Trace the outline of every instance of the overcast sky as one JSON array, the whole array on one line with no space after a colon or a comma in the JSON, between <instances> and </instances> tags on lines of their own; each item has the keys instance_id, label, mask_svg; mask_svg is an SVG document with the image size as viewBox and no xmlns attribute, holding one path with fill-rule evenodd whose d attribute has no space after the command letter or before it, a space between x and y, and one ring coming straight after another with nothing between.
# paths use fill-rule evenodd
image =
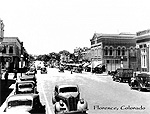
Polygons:
<instances>
[{"instance_id":1,"label":"overcast sky","mask_svg":"<svg viewBox=\"0 0 150 114\"><path fill-rule=\"evenodd\" d=\"M24 46L29 54L47 54L51 52L58 52L62 50L67 50L72 53L76 47L90 47L90 40L95 33L108 33L114 34L122 32L126 32L135 33L150 28L150 0L0 0L0 17L3 21L5 25L5 29L4 36L7 37L17 37L24 42Z\"/></svg>"}]
</instances>

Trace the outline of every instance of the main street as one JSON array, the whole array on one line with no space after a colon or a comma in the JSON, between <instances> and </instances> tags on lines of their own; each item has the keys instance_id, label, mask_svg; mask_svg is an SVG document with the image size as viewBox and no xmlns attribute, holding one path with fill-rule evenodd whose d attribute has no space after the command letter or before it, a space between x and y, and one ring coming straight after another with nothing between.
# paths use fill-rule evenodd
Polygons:
<instances>
[{"instance_id":1,"label":"main street","mask_svg":"<svg viewBox=\"0 0 150 114\"><path fill-rule=\"evenodd\" d=\"M64 73L60 72L58 72L58 69L54 68L47 68L48 72L48 74L40 74L40 73L39 69L36 75L38 82L38 89L40 96L42 104L46 105L46 114L54 114L53 110L52 99L52 93L56 84L76 84L80 87L81 97L85 99L88 103L89 111L88 109L88 114L140 114L144 113L145 114L149 114L150 110L150 92L140 92L136 90L131 90L127 83L121 83L112 81L112 80L111 76L104 74L94 74L86 72L81 73L83 74L77 73L75 73L71 74L70 71L65 71Z\"/></svg>"}]
</instances>

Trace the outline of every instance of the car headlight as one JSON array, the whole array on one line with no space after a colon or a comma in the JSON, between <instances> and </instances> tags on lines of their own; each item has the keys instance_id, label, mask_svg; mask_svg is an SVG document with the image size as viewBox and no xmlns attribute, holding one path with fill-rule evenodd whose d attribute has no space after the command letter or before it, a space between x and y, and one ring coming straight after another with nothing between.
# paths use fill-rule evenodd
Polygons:
<instances>
[{"instance_id":1,"label":"car headlight","mask_svg":"<svg viewBox=\"0 0 150 114\"><path fill-rule=\"evenodd\" d=\"M80 103L83 104L84 104L84 99L82 99L84 98L80 99Z\"/></svg>"},{"instance_id":2,"label":"car headlight","mask_svg":"<svg viewBox=\"0 0 150 114\"><path fill-rule=\"evenodd\" d=\"M61 100L60 99L59 103L62 108L64 105L63 101Z\"/></svg>"}]
</instances>

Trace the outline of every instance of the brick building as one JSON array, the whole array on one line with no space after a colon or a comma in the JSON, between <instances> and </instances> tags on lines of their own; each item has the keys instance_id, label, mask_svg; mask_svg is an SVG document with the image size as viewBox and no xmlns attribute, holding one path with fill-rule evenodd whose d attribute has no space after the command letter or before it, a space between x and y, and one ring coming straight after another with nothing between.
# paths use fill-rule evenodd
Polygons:
<instances>
[{"instance_id":1,"label":"brick building","mask_svg":"<svg viewBox=\"0 0 150 114\"><path fill-rule=\"evenodd\" d=\"M13 69L19 69L20 66L19 65L21 57L21 55L22 53L24 57L27 56L27 52L25 50L22 46L22 42L19 42L21 41L17 38L19 37L4 37L2 42L1 45L2 49L3 47L2 52L1 58L2 60L2 69L4 69L8 68L9 72L13 72ZM22 50L23 52L23 53L21 52Z\"/></svg>"},{"instance_id":2,"label":"brick building","mask_svg":"<svg viewBox=\"0 0 150 114\"><path fill-rule=\"evenodd\" d=\"M91 57L92 67L94 67L100 64L101 65L105 65L107 71L112 71L116 70L116 69L121 67L121 60L123 63L123 67L126 68L134 68L132 69L136 70L136 49L135 51L136 42L134 38L135 36L135 34L122 33L118 34L101 34L95 33L90 41L91 41Z\"/></svg>"}]
</instances>

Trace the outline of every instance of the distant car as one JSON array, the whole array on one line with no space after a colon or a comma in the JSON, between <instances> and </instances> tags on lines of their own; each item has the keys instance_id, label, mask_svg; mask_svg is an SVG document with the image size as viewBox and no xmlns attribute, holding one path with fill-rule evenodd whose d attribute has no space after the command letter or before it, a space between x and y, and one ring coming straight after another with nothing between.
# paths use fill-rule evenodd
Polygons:
<instances>
[{"instance_id":1,"label":"distant car","mask_svg":"<svg viewBox=\"0 0 150 114\"><path fill-rule=\"evenodd\" d=\"M5 112L11 113L13 114L17 113L15 114L21 113L19 114L27 112L33 114L33 113L38 114L36 113L40 114L44 114L45 112L45 106L42 105L40 101L39 96L38 94L15 94L17 95L13 95L7 98L6 103L6 107L4 111Z\"/></svg>"},{"instance_id":2,"label":"distant car","mask_svg":"<svg viewBox=\"0 0 150 114\"><path fill-rule=\"evenodd\" d=\"M19 78L21 82L22 81L34 81L36 85L37 81L36 76L34 75L25 75L27 74L24 75Z\"/></svg>"},{"instance_id":3,"label":"distant car","mask_svg":"<svg viewBox=\"0 0 150 114\"><path fill-rule=\"evenodd\" d=\"M37 87L34 81L17 81L15 85L16 85L15 88L15 94L27 94L32 93L37 94L38 92L37 91Z\"/></svg>"},{"instance_id":4,"label":"distant car","mask_svg":"<svg viewBox=\"0 0 150 114\"><path fill-rule=\"evenodd\" d=\"M41 69L41 65L38 65L37 68L37 70L40 70Z\"/></svg>"},{"instance_id":5,"label":"distant car","mask_svg":"<svg viewBox=\"0 0 150 114\"><path fill-rule=\"evenodd\" d=\"M64 72L64 67L60 66L62 67L59 67L59 72Z\"/></svg>"},{"instance_id":6,"label":"distant car","mask_svg":"<svg viewBox=\"0 0 150 114\"><path fill-rule=\"evenodd\" d=\"M41 70L41 74L47 74L47 70L46 67L42 67Z\"/></svg>"},{"instance_id":7,"label":"distant car","mask_svg":"<svg viewBox=\"0 0 150 114\"><path fill-rule=\"evenodd\" d=\"M133 78L131 79L131 83L129 84L131 88L132 89L136 89L140 91L143 90L150 90L150 74L142 73L139 74Z\"/></svg>"},{"instance_id":8,"label":"distant car","mask_svg":"<svg viewBox=\"0 0 150 114\"><path fill-rule=\"evenodd\" d=\"M27 70L26 75L35 75L37 72L35 67L30 67L28 71Z\"/></svg>"},{"instance_id":9,"label":"distant car","mask_svg":"<svg viewBox=\"0 0 150 114\"><path fill-rule=\"evenodd\" d=\"M62 113L86 113L87 109L88 111L88 106L87 102L83 99L80 98L80 94L79 89L77 85L59 85L61 86L56 85L52 96L52 102L54 105L54 110L55 114Z\"/></svg>"}]
</instances>

